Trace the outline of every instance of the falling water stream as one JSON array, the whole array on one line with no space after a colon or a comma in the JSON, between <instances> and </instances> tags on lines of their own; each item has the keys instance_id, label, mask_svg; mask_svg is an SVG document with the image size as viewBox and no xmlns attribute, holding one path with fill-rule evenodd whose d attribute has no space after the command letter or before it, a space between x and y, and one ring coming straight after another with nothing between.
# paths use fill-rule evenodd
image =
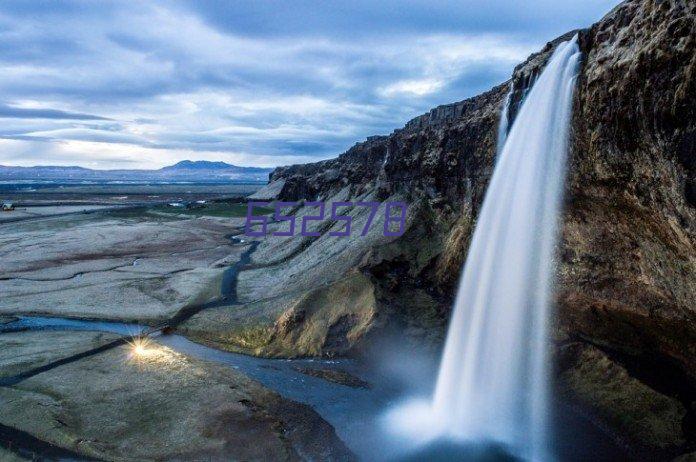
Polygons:
<instances>
[{"instance_id":1,"label":"falling water stream","mask_svg":"<svg viewBox=\"0 0 696 462\"><path fill-rule=\"evenodd\" d=\"M576 37L569 41L559 44L525 100L510 130L497 162L477 222L460 282L434 394L431 401L412 403L392 412L388 420L400 431L410 432L420 439L445 438L457 441L487 441L504 447L506 452L531 460L547 460L553 457L548 452L548 391L547 324L553 253L557 237L557 224L562 193L573 91L580 58Z\"/></svg>"},{"instance_id":2,"label":"falling water stream","mask_svg":"<svg viewBox=\"0 0 696 462\"><path fill-rule=\"evenodd\" d=\"M496 148L496 158L499 158L504 145L507 138L509 126L509 109L514 89L514 85L511 81L510 87L503 102L498 129Z\"/></svg>"}]
</instances>

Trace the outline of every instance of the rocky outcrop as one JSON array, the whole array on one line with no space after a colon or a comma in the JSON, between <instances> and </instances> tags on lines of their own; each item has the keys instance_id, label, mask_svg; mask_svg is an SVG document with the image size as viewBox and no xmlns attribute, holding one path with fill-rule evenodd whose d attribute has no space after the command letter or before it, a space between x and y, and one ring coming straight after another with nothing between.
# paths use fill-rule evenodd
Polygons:
<instances>
[{"instance_id":1,"label":"rocky outcrop","mask_svg":"<svg viewBox=\"0 0 696 462\"><path fill-rule=\"evenodd\" d=\"M646 406L641 417L627 409L622 427L634 439L658 448L692 446L696 440L694 424L696 395L696 208L693 192L696 175L696 111L693 101L696 96L694 73L696 69L696 18L694 2L633 2L623 3L599 23L580 35L586 58L576 94L570 167L560 270L559 324L569 337L593 344L624 360L618 363L655 390L676 400L682 415L661 419L664 397L645 401L645 396L628 399L635 387L623 387L624 401ZM601 386L587 396L600 413L616 413L622 407L603 401ZM651 425L651 430L637 428L641 422Z\"/></svg>"},{"instance_id":2,"label":"rocky outcrop","mask_svg":"<svg viewBox=\"0 0 696 462\"><path fill-rule=\"evenodd\" d=\"M561 320L569 331L598 343L633 354L657 355L678 365L692 379L696 379L696 207L692 192L696 174L696 87L696 5L692 2L633 2L624 3L583 35L583 48L587 56L576 95L563 250Z\"/></svg>"},{"instance_id":3,"label":"rocky outcrop","mask_svg":"<svg viewBox=\"0 0 696 462\"><path fill-rule=\"evenodd\" d=\"M596 25L560 36L516 68L510 81L478 96L431 110L388 136L370 138L332 160L279 168L270 175L271 185L281 200L404 200L410 203L406 231L401 238L385 238L375 233L348 239L325 236L335 225L326 225L320 238L267 238L253 257L258 266L240 278L240 293L249 294L242 308L231 308L193 320L200 326L218 326L222 336L239 330L241 316L265 333L251 351L270 355L341 354L358 349L383 327L398 324L409 338L438 340L442 336L468 243L494 165L498 120L504 98L511 91L511 120L557 44L577 33L584 57L574 102L563 231L558 268L558 337L562 344L579 344L586 353L569 355L564 382L569 390L627 437L665 457L686 451L696 440L693 422L696 384L696 107L696 4L686 0L629 0L618 6ZM620 391L623 385L641 399L630 411L606 390L606 385ZM365 278L364 286L339 283L357 272ZM669 371L671 386L646 370ZM231 348L244 347L233 334L225 338ZM339 296L361 301L348 306L338 304ZM663 409L642 425L639 420L656 408ZM354 207L350 212L360 224L364 213ZM625 410L628 423L615 418ZM612 376L611 384L601 383L604 376ZM339 341L329 337L340 330Z\"/></svg>"},{"instance_id":4,"label":"rocky outcrop","mask_svg":"<svg viewBox=\"0 0 696 462\"><path fill-rule=\"evenodd\" d=\"M149 461L154 460L198 461L263 460L296 461L351 461L355 458L336 435L334 429L309 406L286 399L229 367L192 358L153 342L147 346L146 354L136 358L129 357L130 349L116 348L38 374L16 385L0 387L0 444L4 445L3 432L12 429L9 448L34 460L37 451L39 460L54 460L48 453L40 454L43 446L65 450L55 460ZM53 362L83 351L90 345L102 345L116 335L91 332L43 332L4 333L0 339L0 377L6 377ZM0 460L14 460L0 449Z\"/></svg>"},{"instance_id":5,"label":"rocky outcrop","mask_svg":"<svg viewBox=\"0 0 696 462\"><path fill-rule=\"evenodd\" d=\"M580 342L569 342L559 347L560 367L558 378L560 393L569 401L581 405L581 412L591 414L590 418L604 422L624 444L628 442L635 452L644 456L649 455L655 459L660 459L683 452L688 442L684 427L690 426L688 409L679 397L670 395L656 389L651 381L638 379L635 371L596 347Z\"/></svg>"}]
</instances>

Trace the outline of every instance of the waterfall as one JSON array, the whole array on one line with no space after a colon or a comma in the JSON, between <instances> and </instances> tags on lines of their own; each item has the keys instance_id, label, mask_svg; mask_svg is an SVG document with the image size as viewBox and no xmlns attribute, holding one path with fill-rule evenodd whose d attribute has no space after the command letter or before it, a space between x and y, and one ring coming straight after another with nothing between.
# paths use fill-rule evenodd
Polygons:
<instances>
[{"instance_id":1,"label":"waterfall","mask_svg":"<svg viewBox=\"0 0 696 462\"><path fill-rule=\"evenodd\" d=\"M498 159L507 138L509 121L509 107L514 89L514 82L511 81L510 86L503 103L498 129L496 149L496 159Z\"/></svg>"},{"instance_id":2,"label":"waterfall","mask_svg":"<svg viewBox=\"0 0 696 462\"><path fill-rule=\"evenodd\" d=\"M384 171L390 156L390 153L389 146L387 146L385 154L381 167L381 171Z\"/></svg>"},{"instance_id":3,"label":"waterfall","mask_svg":"<svg viewBox=\"0 0 696 462\"><path fill-rule=\"evenodd\" d=\"M580 55L576 37L569 41L559 44L519 110L496 164L477 222L458 289L434 395L431 402L410 405L391 413L390 422L419 438L445 438L457 441L491 442L505 446L512 454L530 460L546 460L552 457L548 448L548 383L547 332L552 265L564 179L568 135L573 93Z\"/></svg>"}]
</instances>

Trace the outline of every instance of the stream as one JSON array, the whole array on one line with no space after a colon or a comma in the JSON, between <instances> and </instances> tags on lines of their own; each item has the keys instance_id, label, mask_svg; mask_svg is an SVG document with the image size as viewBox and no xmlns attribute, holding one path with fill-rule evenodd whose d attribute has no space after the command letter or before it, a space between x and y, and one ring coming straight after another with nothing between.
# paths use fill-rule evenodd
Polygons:
<instances>
[{"instance_id":1,"label":"stream","mask_svg":"<svg viewBox=\"0 0 696 462\"><path fill-rule=\"evenodd\" d=\"M360 459L368 461L445 460L507 461L515 460L504 454L499 448L482 446L463 448L441 443L423 448L408 456L408 443L396 441L386 433L382 420L383 413L403 398L403 390L398 388L386 371L380 372L353 359L268 359L221 351L195 343L180 335L164 335L157 333L151 336L160 344L180 353L199 359L223 364L252 378L286 398L309 405L336 429L337 434ZM627 454L606 435L566 404L559 403L557 409L556 429L557 433L556 450L559 459L565 461L605 461L627 460ZM0 333L45 330L106 332L121 335L126 340L151 329L144 325L47 317L19 317L14 321L0 326ZM42 451L38 442L9 428L0 428L0 435L13 442L13 450L20 454L28 454L37 449L45 456L44 460L66 462L86 459L56 447L49 447ZM369 388L355 388L301 373L295 368L332 370L346 372L369 383Z\"/></svg>"},{"instance_id":2,"label":"stream","mask_svg":"<svg viewBox=\"0 0 696 462\"><path fill-rule=\"evenodd\" d=\"M195 343L180 335L163 335L158 333L150 336L160 344L178 352L195 358L226 365L246 375L286 398L309 405L334 427L338 435L362 460L374 460L374 449L379 447L383 436L380 431L378 419L381 413L395 397L396 392L383 377L362 367L357 361L350 359L268 359L221 351ZM133 324L34 316L28 317L19 317L16 321L0 326L0 333L48 330L71 331L98 331L121 335L128 339L149 330L148 326ZM296 368L309 369L328 369L346 372L369 383L371 388L351 387L299 372ZM10 378L2 385L13 385ZM68 458L59 458L55 460L72 460Z\"/></svg>"}]
</instances>

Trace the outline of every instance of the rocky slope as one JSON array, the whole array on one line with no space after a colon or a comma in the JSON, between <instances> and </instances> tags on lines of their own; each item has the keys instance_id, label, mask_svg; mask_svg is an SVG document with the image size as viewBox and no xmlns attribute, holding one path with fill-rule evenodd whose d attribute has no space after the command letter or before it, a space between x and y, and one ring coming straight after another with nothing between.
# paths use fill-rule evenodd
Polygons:
<instances>
[{"instance_id":1,"label":"rocky slope","mask_svg":"<svg viewBox=\"0 0 696 462\"><path fill-rule=\"evenodd\" d=\"M0 387L0 445L5 446L5 433L11 430L13 443L9 448L34 460L69 460L82 459L110 461L228 461L233 460L256 461L270 460L289 461L353 461L354 457L336 435L334 429L308 406L285 399L231 368L186 356L153 342L140 358L129 357L130 348L116 348L36 375L15 385ZM8 377L84 351L88 345L98 346L116 338L113 334L90 332L43 332L4 333L0 338L0 378ZM61 458L48 457L42 446L63 451ZM21 460L6 452L0 447L0 460ZM44 346L48 343L55 346L49 350Z\"/></svg>"},{"instance_id":2,"label":"rocky slope","mask_svg":"<svg viewBox=\"0 0 696 462\"><path fill-rule=\"evenodd\" d=\"M398 326L418 343L436 344L442 336L471 233L494 164L497 127L504 98L512 87L511 119L557 43L578 33L584 58L575 97L563 232L559 255L557 344L559 355L559 387L640 450L663 459L692 450L696 441L696 154L696 3L685 0L628 0L592 27L561 36L516 68L510 81L474 98L433 109L388 136L368 138L334 160L279 168L271 174L271 184L255 197L327 201L404 200L410 204L405 235L388 239L378 230L348 238L329 237L326 231L341 229L343 224L316 225L322 237L265 238L254 255L255 266L239 276L240 305L202 313L186 326L190 334L221 347L266 355L338 355L364 348L387 327ZM357 206L350 210L357 230L366 221L366 210ZM306 207L297 210L298 217L315 211Z\"/></svg>"}]
</instances>

